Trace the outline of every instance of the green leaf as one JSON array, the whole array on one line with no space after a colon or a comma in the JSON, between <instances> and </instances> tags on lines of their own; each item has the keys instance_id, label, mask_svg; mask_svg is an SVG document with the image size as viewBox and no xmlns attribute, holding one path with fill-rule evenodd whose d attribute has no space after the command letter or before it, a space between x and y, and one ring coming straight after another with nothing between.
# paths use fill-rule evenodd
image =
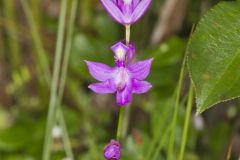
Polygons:
<instances>
[{"instance_id":1,"label":"green leaf","mask_svg":"<svg viewBox=\"0 0 240 160\"><path fill-rule=\"evenodd\" d=\"M240 2L224 2L219 4L212 9L202 18L195 31L189 43L188 50L188 60L189 70L196 89L197 113L199 114L216 104L225 101L235 98L240 97L240 42Z\"/></svg>"}]
</instances>

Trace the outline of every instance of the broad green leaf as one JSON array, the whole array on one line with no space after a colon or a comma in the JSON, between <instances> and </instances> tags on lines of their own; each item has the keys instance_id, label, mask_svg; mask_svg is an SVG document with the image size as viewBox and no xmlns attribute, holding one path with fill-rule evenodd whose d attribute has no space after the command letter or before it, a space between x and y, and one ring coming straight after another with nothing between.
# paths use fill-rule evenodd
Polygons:
<instances>
[{"instance_id":1,"label":"broad green leaf","mask_svg":"<svg viewBox=\"0 0 240 160\"><path fill-rule=\"evenodd\" d=\"M223 2L214 7L202 18L190 40L188 48L188 60L189 70L196 89L197 113L201 113L212 106L223 101L229 100L240 96L240 26L240 2Z\"/></svg>"}]
</instances>

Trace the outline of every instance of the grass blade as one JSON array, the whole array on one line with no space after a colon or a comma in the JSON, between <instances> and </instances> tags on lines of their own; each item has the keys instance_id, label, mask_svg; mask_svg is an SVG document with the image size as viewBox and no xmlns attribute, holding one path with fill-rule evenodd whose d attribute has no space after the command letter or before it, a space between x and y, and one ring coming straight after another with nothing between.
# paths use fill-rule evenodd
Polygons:
<instances>
[{"instance_id":1,"label":"grass blade","mask_svg":"<svg viewBox=\"0 0 240 160\"><path fill-rule=\"evenodd\" d=\"M42 159L45 160L49 160L50 158L50 152L52 144L52 129L54 125L57 108L60 105L56 105L57 103L57 92L58 80L60 73L60 69L62 53L63 46L64 32L64 27L67 10L67 0L62 0L61 3L61 10L59 19L59 23L57 39L56 51L54 60L53 77L51 85L51 93L50 98L48 115L47 120L47 124L45 134L44 146L43 150L43 154Z\"/></svg>"},{"instance_id":2,"label":"grass blade","mask_svg":"<svg viewBox=\"0 0 240 160\"><path fill-rule=\"evenodd\" d=\"M181 144L179 157L178 160L183 160L185 150L186 146L187 137L189 125L190 120L191 116L193 98L193 87L191 81L190 84L188 99L187 106L186 115L184 123L184 127L183 131L182 140Z\"/></svg>"}]
</instances>

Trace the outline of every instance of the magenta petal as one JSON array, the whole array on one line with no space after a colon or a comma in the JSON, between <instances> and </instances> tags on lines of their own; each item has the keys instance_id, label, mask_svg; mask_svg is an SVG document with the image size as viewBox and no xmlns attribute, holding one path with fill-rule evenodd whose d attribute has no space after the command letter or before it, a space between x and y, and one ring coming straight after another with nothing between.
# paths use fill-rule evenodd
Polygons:
<instances>
[{"instance_id":1,"label":"magenta petal","mask_svg":"<svg viewBox=\"0 0 240 160\"><path fill-rule=\"evenodd\" d=\"M95 62L85 61L88 67L90 74L97 80L101 81L105 81L112 78L116 72L116 69L114 68L112 68L107 65L101 63Z\"/></svg>"},{"instance_id":2,"label":"magenta petal","mask_svg":"<svg viewBox=\"0 0 240 160\"><path fill-rule=\"evenodd\" d=\"M122 12L125 17L125 18L130 17L131 17L131 15L133 12L133 5L132 0L118 0L118 5L120 8Z\"/></svg>"},{"instance_id":3,"label":"magenta petal","mask_svg":"<svg viewBox=\"0 0 240 160\"><path fill-rule=\"evenodd\" d=\"M114 140L110 140L112 141L104 148L104 156L106 160L120 160L121 156L121 147L119 142Z\"/></svg>"},{"instance_id":4,"label":"magenta petal","mask_svg":"<svg viewBox=\"0 0 240 160\"><path fill-rule=\"evenodd\" d=\"M135 79L133 80L132 89L132 93L139 94L145 93L149 91L149 89L153 88L152 87L152 86L149 82L145 81L140 81Z\"/></svg>"},{"instance_id":5,"label":"magenta petal","mask_svg":"<svg viewBox=\"0 0 240 160\"><path fill-rule=\"evenodd\" d=\"M132 60L135 54L135 47L134 43L131 42L129 45L128 57L128 61L131 65L132 61Z\"/></svg>"},{"instance_id":6,"label":"magenta petal","mask_svg":"<svg viewBox=\"0 0 240 160\"><path fill-rule=\"evenodd\" d=\"M128 47L124 44L122 42L118 42L111 47L111 48L114 53L115 53L120 49L121 49L125 52L129 51L128 50Z\"/></svg>"},{"instance_id":7,"label":"magenta petal","mask_svg":"<svg viewBox=\"0 0 240 160\"><path fill-rule=\"evenodd\" d=\"M111 16L111 17L117 21L118 22L122 24L124 24L123 21L123 17L124 17L121 11L118 7L117 4L113 3L116 1L113 2L112 0L101 0L101 4L102 3L104 7Z\"/></svg>"},{"instance_id":8,"label":"magenta petal","mask_svg":"<svg viewBox=\"0 0 240 160\"><path fill-rule=\"evenodd\" d=\"M131 19L133 24L135 22L142 17L149 7L151 3L152 0L141 0L134 10L132 14L132 15Z\"/></svg>"},{"instance_id":9,"label":"magenta petal","mask_svg":"<svg viewBox=\"0 0 240 160\"><path fill-rule=\"evenodd\" d=\"M117 90L113 88L109 82L110 81L104 81L106 82L95 83L88 86L88 88L89 88L96 93L103 94L111 93L115 93L116 91Z\"/></svg>"},{"instance_id":10,"label":"magenta petal","mask_svg":"<svg viewBox=\"0 0 240 160\"><path fill-rule=\"evenodd\" d=\"M140 1L141 0L132 0L133 10L136 8Z\"/></svg>"},{"instance_id":11,"label":"magenta petal","mask_svg":"<svg viewBox=\"0 0 240 160\"><path fill-rule=\"evenodd\" d=\"M117 4L120 9L123 14L124 12L125 3L124 0L117 0Z\"/></svg>"},{"instance_id":12,"label":"magenta petal","mask_svg":"<svg viewBox=\"0 0 240 160\"><path fill-rule=\"evenodd\" d=\"M131 74L132 78L139 80L144 80L148 75L150 71L151 66L153 59L149 59L144 61L139 61L129 66L128 68Z\"/></svg>"},{"instance_id":13,"label":"magenta petal","mask_svg":"<svg viewBox=\"0 0 240 160\"><path fill-rule=\"evenodd\" d=\"M121 42L119 42L115 44L111 47L112 50L115 54L115 58L118 60L125 60L125 56L129 49L126 45Z\"/></svg>"},{"instance_id":14,"label":"magenta petal","mask_svg":"<svg viewBox=\"0 0 240 160\"><path fill-rule=\"evenodd\" d=\"M132 96L131 91L129 87L125 87L125 89L121 91L118 91L116 96L117 100L117 104L120 106L125 106L129 103L131 102L132 98Z\"/></svg>"}]
</instances>

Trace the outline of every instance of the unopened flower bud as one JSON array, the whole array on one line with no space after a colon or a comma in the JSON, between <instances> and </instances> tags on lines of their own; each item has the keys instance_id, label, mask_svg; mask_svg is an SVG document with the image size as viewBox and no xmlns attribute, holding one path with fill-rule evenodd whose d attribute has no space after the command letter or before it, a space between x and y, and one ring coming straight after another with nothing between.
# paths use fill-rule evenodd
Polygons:
<instances>
[{"instance_id":1,"label":"unopened flower bud","mask_svg":"<svg viewBox=\"0 0 240 160\"><path fill-rule=\"evenodd\" d=\"M120 149L121 151L120 143L118 141L112 140L111 140L109 144L104 148L104 156L106 160L120 160L121 156L121 152Z\"/></svg>"}]
</instances>

